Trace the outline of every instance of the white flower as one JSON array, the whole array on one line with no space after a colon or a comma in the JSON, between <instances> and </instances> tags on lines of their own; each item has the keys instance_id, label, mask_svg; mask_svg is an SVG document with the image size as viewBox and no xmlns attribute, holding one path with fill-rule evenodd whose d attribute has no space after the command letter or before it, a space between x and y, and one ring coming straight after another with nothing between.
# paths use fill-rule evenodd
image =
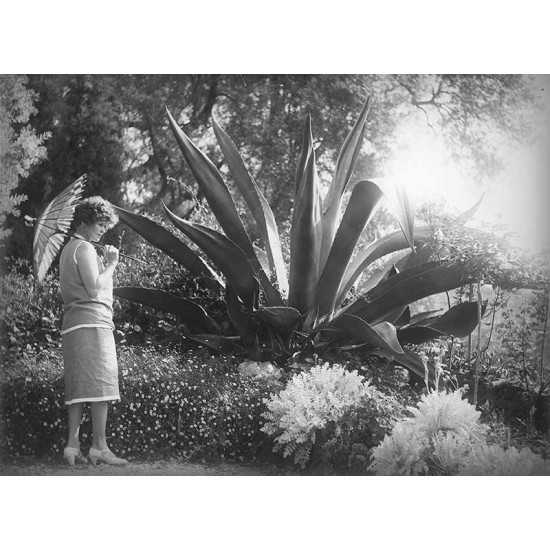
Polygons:
<instances>
[{"instance_id":1,"label":"white flower","mask_svg":"<svg viewBox=\"0 0 550 550\"><path fill-rule=\"evenodd\" d=\"M350 372L339 366L330 367L326 362L323 366L314 366L309 371L297 374L290 380L285 389L265 401L268 410L263 415L266 421L262 429L266 433L275 437L275 450L281 450L284 456L294 455L295 463L305 466L316 437L316 432L324 427L330 422L336 422L345 414L360 403L363 396L372 394L370 387L356 371Z\"/></svg>"}]
</instances>

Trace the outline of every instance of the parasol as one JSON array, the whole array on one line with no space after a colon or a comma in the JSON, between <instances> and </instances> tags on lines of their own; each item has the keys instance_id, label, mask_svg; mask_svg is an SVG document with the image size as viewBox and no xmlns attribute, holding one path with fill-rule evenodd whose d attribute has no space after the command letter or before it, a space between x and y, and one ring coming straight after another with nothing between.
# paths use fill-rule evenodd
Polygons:
<instances>
[{"instance_id":1,"label":"parasol","mask_svg":"<svg viewBox=\"0 0 550 550\"><path fill-rule=\"evenodd\" d=\"M35 228L33 244L33 264L35 277L38 282L42 282L45 276L62 245L69 231L73 219L75 208L82 196L86 180L86 175L82 175L59 194L48 204L36 221L28 216L24 217L28 221L35 221Z\"/></svg>"},{"instance_id":2,"label":"parasol","mask_svg":"<svg viewBox=\"0 0 550 550\"><path fill-rule=\"evenodd\" d=\"M74 215L75 209L83 194L86 181L86 175L82 175L59 194L49 203L38 218L33 218L29 216L25 216L26 223L35 225L35 231L33 243L33 264L35 277L38 283L42 282L53 261L61 248L67 236L75 236L74 232L69 231ZM125 254L120 253L120 256L148 265L152 264ZM91 242L96 248L103 249L105 245L95 242Z\"/></svg>"}]
</instances>

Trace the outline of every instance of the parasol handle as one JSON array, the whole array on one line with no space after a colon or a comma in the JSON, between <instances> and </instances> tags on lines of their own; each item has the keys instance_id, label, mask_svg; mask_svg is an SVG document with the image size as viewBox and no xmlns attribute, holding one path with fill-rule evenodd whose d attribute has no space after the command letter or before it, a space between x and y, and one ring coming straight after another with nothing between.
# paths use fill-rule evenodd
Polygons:
<instances>
[{"instance_id":1,"label":"parasol handle","mask_svg":"<svg viewBox=\"0 0 550 550\"><path fill-rule=\"evenodd\" d=\"M157 267L152 264L143 260L124 254L119 251L119 256L138 262L148 266ZM95 241L87 241L89 242L95 247L102 250L105 248L105 245ZM67 233L67 235L73 236L75 238L80 239L80 238L71 233ZM80 240L84 240L86 239L82 239Z\"/></svg>"},{"instance_id":2,"label":"parasol handle","mask_svg":"<svg viewBox=\"0 0 550 550\"><path fill-rule=\"evenodd\" d=\"M138 262L151 267L159 267L156 265L145 261L119 252L119 256ZM65 232L61 231L57 231L57 234L63 234L81 240L85 240L78 236L72 231ZM25 225L30 226L38 219L25 215ZM86 241L91 243L94 247L100 249L104 251L105 245L95 241ZM41 222L38 223L42 225L48 229L54 230L56 229Z\"/></svg>"}]
</instances>

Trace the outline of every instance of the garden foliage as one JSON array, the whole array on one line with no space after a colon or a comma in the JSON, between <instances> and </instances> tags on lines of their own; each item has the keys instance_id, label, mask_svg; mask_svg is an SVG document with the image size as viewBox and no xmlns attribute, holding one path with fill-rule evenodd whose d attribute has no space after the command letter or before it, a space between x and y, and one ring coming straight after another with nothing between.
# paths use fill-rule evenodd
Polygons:
<instances>
[{"instance_id":1,"label":"garden foliage","mask_svg":"<svg viewBox=\"0 0 550 550\"><path fill-rule=\"evenodd\" d=\"M237 374L235 366L236 358L213 358L208 354L188 355L183 359L174 353L161 353L150 348L122 348L119 352L120 385L122 400L113 404L110 411L107 434L114 450L130 457L187 456L212 458L254 459L265 438L260 431L260 413L266 409L262 400L269 395L264 383ZM24 359L2 374L0 386L2 454L7 457L30 456L59 456L63 448L66 435L66 416L61 353L55 350L44 350L32 358ZM85 450L91 443L91 425L88 408L80 435Z\"/></svg>"},{"instance_id":2,"label":"garden foliage","mask_svg":"<svg viewBox=\"0 0 550 550\"><path fill-rule=\"evenodd\" d=\"M426 261L414 248L430 237L430 227L414 227L413 213L406 196L400 194L396 213L401 229L356 250L356 245L382 197L380 188L369 180L352 180L355 164L365 136L369 105L367 101L339 154L332 183L323 200L316 170L316 156L309 116L306 121L296 176L294 207L290 232L290 256L288 270L284 261L279 231L271 208L247 169L234 143L214 119L214 131L235 185L245 202L259 238L259 245L253 242L246 230L229 189L217 167L194 144L168 111L168 119L179 146L221 230L185 220L165 207L167 217L188 241L182 240L151 219L119 208L120 219L195 275L208 278L224 290L226 307L234 329L227 335L205 309L188 298L153 289L124 286L114 290L118 296L174 313L187 321L188 337L216 349L228 344L239 344L254 359L286 358L307 348L319 350L331 346L362 346L391 359L424 379L425 367L419 357L401 348L413 335L415 343L446 335L465 336L476 326L477 304L460 304L443 314L419 319L411 318L408 304L432 294L455 288L468 279L468 267L461 263ZM365 292L349 304L346 300L349 292L372 263L409 247L413 251L396 266L390 260L381 278L370 281ZM203 258L194 247L201 249L207 258Z\"/></svg>"},{"instance_id":3,"label":"garden foliage","mask_svg":"<svg viewBox=\"0 0 550 550\"><path fill-rule=\"evenodd\" d=\"M311 465L312 453L314 460L334 469L354 470L355 462L361 462L360 455L367 456L369 449L380 441L397 416L400 409L396 402L388 398L371 386L355 371L350 372L339 365L316 365L309 370L294 375L285 388L265 401L268 409L262 415L265 420L262 430L273 438L275 452L279 452L284 457L292 457L294 463L302 468Z\"/></svg>"},{"instance_id":4,"label":"garden foliage","mask_svg":"<svg viewBox=\"0 0 550 550\"><path fill-rule=\"evenodd\" d=\"M35 353L43 348L60 345L60 323L62 312L62 305L57 277L54 273L49 273L40 287L35 288L33 276L29 273L30 269L30 263L20 260L13 263L0 279L0 356L7 356L9 352L17 354Z\"/></svg>"},{"instance_id":5,"label":"garden foliage","mask_svg":"<svg viewBox=\"0 0 550 550\"><path fill-rule=\"evenodd\" d=\"M550 473L550 461L543 459L528 449L519 450L512 448L505 449L497 445L488 445L486 440L488 427L479 421L481 413L461 397L463 393L459 390L452 393L434 392L424 395L416 408L409 408L412 416L398 422L393 429L373 451L370 469L379 475L522 475Z\"/></svg>"}]
</instances>

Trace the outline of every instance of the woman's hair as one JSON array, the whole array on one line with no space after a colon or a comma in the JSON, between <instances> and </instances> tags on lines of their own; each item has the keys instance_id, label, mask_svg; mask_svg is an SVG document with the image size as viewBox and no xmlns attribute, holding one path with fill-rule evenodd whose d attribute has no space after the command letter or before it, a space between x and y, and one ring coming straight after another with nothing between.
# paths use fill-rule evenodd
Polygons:
<instances>
[{"instance_id":1,"label":"woman's hair","mask_svg":"<svg viewBox=\"0 0 550 550\"><path fill-rule=\"evenodd\" d=\"M108 223L109 229L118 223L119 218L111 204L100 196L94 196L85 199L79 202L75 209L72 227L76 228L81 224L90 225L96 223Z\"/></svg>"}]
</instances>

